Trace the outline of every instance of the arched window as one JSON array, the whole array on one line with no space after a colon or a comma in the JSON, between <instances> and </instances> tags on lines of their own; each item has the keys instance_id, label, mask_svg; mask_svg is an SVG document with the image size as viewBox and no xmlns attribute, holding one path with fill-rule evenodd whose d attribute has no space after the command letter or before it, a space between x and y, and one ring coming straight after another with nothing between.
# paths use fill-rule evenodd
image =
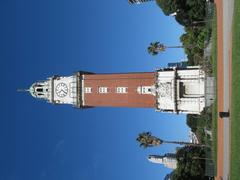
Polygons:
<instances>
[{"instance_id":1,"label":"arched window","mask_svg":"<svg viewBox=\"0 0 240 180\"><path fill-rule=\"evenodd\" d=\"M43 92L43 89L42 88L38 88L37 91L38 92Z\"/></svg>"}]
</instances>

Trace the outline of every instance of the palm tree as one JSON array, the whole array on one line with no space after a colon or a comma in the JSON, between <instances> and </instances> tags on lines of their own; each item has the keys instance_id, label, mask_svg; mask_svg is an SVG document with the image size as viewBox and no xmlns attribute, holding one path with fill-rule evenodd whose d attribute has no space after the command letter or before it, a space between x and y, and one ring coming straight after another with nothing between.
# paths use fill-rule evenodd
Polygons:
<instances>
[{"instance_id":1,"label":"palm tree","mask_svg":"<svg viewBox=\"0 0 240 180\"><path fill-rule=\"evenodd\" d=\"M182 44L181 46L166 46L163 44L159 42L152 42L148 48L148 53L153 55L157 55L159 52L163 52L168 48L183 48Z\"/></svg>"},{"instance_id":2,"label":"palm tree","mask_svg":"<svg viewBox=\"0 0 240 180\"><path fill-rule=\"evenodd\" d=\"M166 141L154 136L152 136L151 132L144 132L139 134L137 139L136 140L140 143L140 147L142 147L143 145L144 148L158 146L164 143L178 144L188 146L193 146L204 147L205 145L200 144L196 144L187 142L175 141Z\"/></svg>"},{"instance_id":3,"label":"palm tree","mask_svg":"<svg viewBox=\"0 0 240 180\"><path fill-rule=\"evenodd\" d=\"M150 147L157 146L163 143L162 140L154 136L152 136L150 132L144 132L139 134L137 139L136 140L140 143L140 147L143 146L145 148Z\"/></svg>"}]
</instances>

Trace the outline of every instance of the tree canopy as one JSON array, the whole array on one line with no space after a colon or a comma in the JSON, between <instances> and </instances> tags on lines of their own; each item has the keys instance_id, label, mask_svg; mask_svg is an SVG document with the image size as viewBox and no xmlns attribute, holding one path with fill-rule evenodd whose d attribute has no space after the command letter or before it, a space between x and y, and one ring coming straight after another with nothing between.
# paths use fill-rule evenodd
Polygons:
<instances>
[{"instance_id":1,"label":"tree canopy","mask_svg":"<svg viewBox=\"0 0 240 180\"><path fill-rule=\"evenodd\" d=\"M206 10L205 11L206 2L202 0L156 0L157 3L160 7L165 15L167 15L167 16L171 14L176 13L176 15L175 17L177 22L182 25L185 26L190 26L192 25L194 21L199 21L204 19L205 18Z\"/></svg>"},{"instance_id":2,"label":"tree canopy","mask_svg":"<svg viewBox=\"0 0 240 180\"><path fill-rule=\"evenodd\" d=\"M176 155L178 163L177 165L177 169L175 170L173 175L171 179L174 180L192 179L197 180L205 180L209 179L209 178L205 176L205 162L204 158L205 156L205 152L203 148L187 146L186 146L182 148L179 148Z\"/></svg>"},{"instance_id":3,"label":"tree canopy","mask_svg":"<svg viewBox=\"0 0 240 180\"><path fill-rule=\"evenodd\" d=\"M137 139L136 140L140 143L140 147L144 146L143 147L145 148L150 147L157 146L161 144L162 144L162 140L154 136L152 136L150 132L144 132L139 134Z\"/></svg>"}]
</instances>

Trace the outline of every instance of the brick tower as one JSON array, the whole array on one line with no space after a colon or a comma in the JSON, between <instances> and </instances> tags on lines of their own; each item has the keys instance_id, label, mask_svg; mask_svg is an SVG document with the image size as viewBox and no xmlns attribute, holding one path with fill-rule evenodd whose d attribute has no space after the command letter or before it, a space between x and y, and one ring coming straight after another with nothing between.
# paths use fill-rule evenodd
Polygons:
<instances>
[{"instance_id":1,"label":"brick tower","mask_svg":"<svg viewBox=\"0 0 240 180\"><path fill-rule=\"evenodd\" d=\"M164 112L181 113L198 114L203 110L205 106L210 105L209 101L212 101L213 82L212 78L207 77L204 73L198 66L190 67L189 66L183 68L175 67L167 68L163 68L153 72L128 73L96 74L82 71L78 72L71 76L54 76L44 81L34 83L28 90L33 97L43 99L54 104L70 104L78 108L103 107L131 107L154 108L158 111Z\"/></svg>"},{"instance_id":2,"label":"brick tower","mask_svg":"<svg viewBox=\"0 0 240 180\"><path fill-rule=\"evenodd\" d=\"M84 89L83 98L83 106L97 106L120 107L155 107L155 99L151 92L151 88L155 87L155 73L153 72L145 73L136 73L114 74L86 74L82 76L83 82L83 91Z\"/></svg>"}]
</instances>

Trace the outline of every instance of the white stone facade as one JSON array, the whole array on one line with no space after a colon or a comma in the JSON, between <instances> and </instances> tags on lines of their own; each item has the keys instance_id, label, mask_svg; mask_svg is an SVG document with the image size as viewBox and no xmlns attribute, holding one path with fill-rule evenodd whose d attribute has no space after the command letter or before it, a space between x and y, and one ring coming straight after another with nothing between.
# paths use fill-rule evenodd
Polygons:
<instances>
[{"instance_id":1,"label":"white stone facade","mask_svg":"<svg viewBox=\"0 0 240 180\"><path fill-rule=\"evenodd\" d=\"M206 105L206 99L205 94L206 86L205 88L206 82L206 78L205 73L201 70L199 66L189 66L185 68L169 68L161 69L157 70L156 74L156 105L157 111L166 112L181 113L196 114L200 114Z\"/></svg>"},{"instance_id":2,"label":"white stone facade","mask_svg":"<svg viewBox=\"0 0 240 180\"><path fill-rule=\"evenodd\" d=\"M70 76L66 77L60 76L54 76L45 81L37 82L32 85L29 90L31 94L33 97L43 99L50 103L57 104L70 104L76 106L77 104L77 77L75 76Z\"/></svg>"}]
</instances>

